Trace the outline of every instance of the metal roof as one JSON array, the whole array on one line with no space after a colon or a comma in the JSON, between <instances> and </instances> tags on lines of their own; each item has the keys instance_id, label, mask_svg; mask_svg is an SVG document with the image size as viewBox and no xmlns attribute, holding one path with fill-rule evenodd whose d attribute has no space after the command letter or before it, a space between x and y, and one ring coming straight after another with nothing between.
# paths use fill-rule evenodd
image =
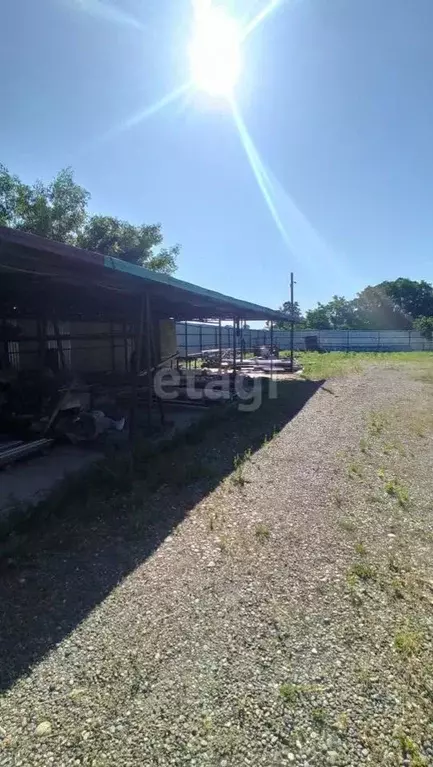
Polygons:
<instances>
[{"instance_id":1,"label":"metal roof","mask_svg":"<svg viewBox=\"0 0 433 767\"><path fill-rule=\"evenodd\" d=\"M66 285L85 288L90 299L89 291L102 290L112 300L117 293L117 298L150 292L153 308L162 315L182 319L227 319L238 318L244 320L288 320L287 315L275 310L229 296L132 264L120 259L89 251L16 230L0 227L0 279L7 296L6 275L14 275L14 280L10 282L9 289L13 286L17 295L20 289L19 274L28 284L28 296L35 295L45 287L45 301L47 281L52 285ZM0 291L0 301L4 300Z\"/></svg>"}]
</instances>

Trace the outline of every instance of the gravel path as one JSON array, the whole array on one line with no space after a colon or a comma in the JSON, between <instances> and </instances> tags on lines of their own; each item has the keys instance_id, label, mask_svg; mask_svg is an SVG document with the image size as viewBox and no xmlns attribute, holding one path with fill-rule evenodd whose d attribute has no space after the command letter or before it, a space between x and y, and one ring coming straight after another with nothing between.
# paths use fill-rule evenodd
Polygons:
<instances>
[{"instance_id":1,"label":"gravel path","mask_svg":"<svg viewBox=\"0 0 433 767\"><path fill-rule=\"evenodd\" d=\"M39 592L41 571L70 561L80 572L84 594L90 579L110 577L105 597L88 615L78 610L73 629L65 639L53 624L50 652L5 692L0 702L0 765L56 766L233 765L299 765L303 767L367 765L410 766L433 765L433 610L432 421L433 386L416 380L407 369L373 368L361 376L327 382L285 428L193 507L187 516L141 564L136 542L119 539L108 559L84 565L65 541L42 555L31 568L18 568L8 575L8 587L27 589L49 616L51 600L67 599L68 579L62 581L63 592ZM179 495L168 489L157 496L160 509L177 506ZM137 555L138 565L123 578L122 560ZM8 636L8 616L1 617L1 632ZM113 570L118 573L119 583L112 589Z\"/></svg>"}]
</instances>

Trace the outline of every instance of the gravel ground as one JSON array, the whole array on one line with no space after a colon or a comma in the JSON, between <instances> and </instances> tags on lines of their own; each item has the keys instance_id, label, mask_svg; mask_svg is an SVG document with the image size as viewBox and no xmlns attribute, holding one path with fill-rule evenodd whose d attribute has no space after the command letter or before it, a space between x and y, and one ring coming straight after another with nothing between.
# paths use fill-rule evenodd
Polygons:
<instances>
[{"instance_id":1,"label":"gravel ground","mask_svg":"<svg viewBox=\"0 0 433 767\"><path fill-rule=\"evenodd\" d=\"M416 379L407 368L376 367L351 378L328 381L282 430L206 495L188 487L190 511L144 559L141 526L136 524L136 539L125 540L121 534L89 564L84 542L63 537L26 564L10 568L2 580L15 595L17 620L10 630L8 614L0 619L4 650L11 653L10 678L0 702L0 764L5 765L72 765L115 766L170 765L267 766L386 765L402 767L433 765L433 536L432 497L433 386ZM81 599L69 623L58 626L53 618L53 602L66 602L79 583ZM165 488L154 497L159 513L178 508L183 492ZM20 630L31 636L33 621L39 633L30 653L21 648ZM101 599L89 612L86 595L97 580ZM61 584L43 582L46 571L61 573ZM27 673L22 659L35 661ZM43 640L39 624L45 620L47 628Z\"/></svg>"}]
</instances>

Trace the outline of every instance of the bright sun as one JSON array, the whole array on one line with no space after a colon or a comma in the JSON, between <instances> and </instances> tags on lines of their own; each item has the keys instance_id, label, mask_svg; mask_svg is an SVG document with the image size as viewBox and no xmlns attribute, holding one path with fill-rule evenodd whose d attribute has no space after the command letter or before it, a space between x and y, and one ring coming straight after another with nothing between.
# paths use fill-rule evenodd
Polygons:
<instances>
[{"instance_id":1,"label":"bright sun","mask_svg":"<svg viewBox=\"0 0 433 767\"><path fill-rule=\"evenodd\" d=\"M236 21L225 12L222 8L213 6L211 0L194 0L195 16L193 36L189 49L191 73L193 81L197 88L216 96L229 96L232 92L239 77L241 66L241 38L239 26Z\"/></svg>"}]
</instances>

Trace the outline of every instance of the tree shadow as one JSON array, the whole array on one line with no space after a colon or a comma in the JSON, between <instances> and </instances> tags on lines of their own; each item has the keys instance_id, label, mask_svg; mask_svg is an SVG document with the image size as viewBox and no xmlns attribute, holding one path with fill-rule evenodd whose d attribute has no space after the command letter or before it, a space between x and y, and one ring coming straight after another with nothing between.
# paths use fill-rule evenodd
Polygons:
<instances>
[{"instance_id":1,"label":"tree shadow","mask_svg":"<svg viewBox=\"0 0 433 767\"><path fill-rule=\"evenodd\" d=\"M205 421L155 455L138 454L133 474L120 455L70 482L66 480L18 531L18 547L0 561L0 690L5 691L73 630L125 577L148 558L191 509L233 471L235 458L249 451L254 452L275 435L295 416L322 385L324 381L292 380L278 383L278 399L269 399L266 395L260 409L253 413L230 412L213 416L213 424Z\"/></svg>"}]
</instances>

